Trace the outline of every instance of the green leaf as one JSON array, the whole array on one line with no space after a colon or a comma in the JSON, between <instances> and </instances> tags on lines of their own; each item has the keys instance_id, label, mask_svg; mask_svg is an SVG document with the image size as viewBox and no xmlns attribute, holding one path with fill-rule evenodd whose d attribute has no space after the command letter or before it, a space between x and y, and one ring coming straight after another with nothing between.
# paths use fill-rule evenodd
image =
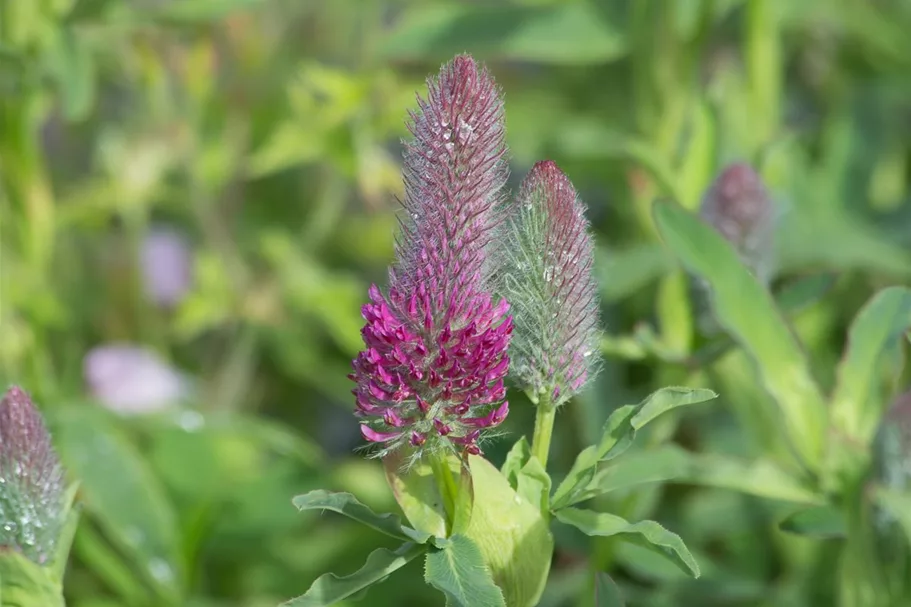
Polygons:
<instances>
[{"instance_id":1,"label":"green leaf","mask_svg":"<svg viewBox=\"0 0 911 607\"><path fill-rule=\"evenodd\" d=\"M825 505L801 510L788 516L779 523L779 528L793 534L821 539L836 538L844 538L847 534L846 522L841 511L830 505Z\"/></svg>"},{"instance_id":2,"label":"green leaf","mask_svg":"<svg viewBox=\"0 0 911 607\"><path fill-rule=\"evenodd\" d=\"M798 279L784 286L775 296L776 303L784 315L792 316L820 301L833 287L838 277L832 274L817 274Z\"/></svg>"},{"instance_id":3,"label":"green leaf","mask_svg":"<svg viewBox=\"0 0 911 607\"><path fill-rule=\"evenodd\" d=\"M0 604L4 607L65 607L61 584L53 580L51 570L42 567L16 552L4 548L0 553Z\"/></svg>"},{"instance_id":4,"label":"green leaf","mask_svg":"<svg viewBox=\"0 0 911 607\"><path fill-rule=\"evenodd\" d=\"M323 607L332 605L342 600L353 596L374 584L381 582L388 576L428 550L428 545L406 543L394 552L383 548L378 549L370 554L365 564L356 572L348 576L340 577L330 573L320 576L310 587L305 594L283 604L286 607Z\"/></svg>"},{"instance_id":5,"label":"green leaf","mask_svg":"<svg viewBox=\"0 0 911 607\"><path fill-rule=\"evenodd\" d=\"M631 523L616 515L574 508L566 508L556 512L556 518L562 522L577 528L587 535L605 537L617 536L621 539L650 549L667 558L685 572L698 578L700 574L698 565L679 536L669 531L655 521L643 521L636 523Z\"/></svg>"},{"instance_id":6,"label":"green leaf","mask_svg":"<svg viewBox=\"0 0 911 607\"><path fill-rule=\"evenodd\" d=\"M719 322L748 352L756 363L763 384L781 407L787 432L792 444L806 465L815 471L821 467L827 414L823 397L811 374L804 352L777 309L770 294L744 266L732 246L712 228L679 206L667 203L656 203L654 211L656 223L665 242L689 270L708 282L712 292L715 313Z\"/></svg>"},{"instance_id":7,"label":"green leaf","mask_svg":"<svg viewBox=\"0 0 911 607\"><path fill-rule=\"evenodd\" d=\"M62 583L67 565L74 537L79 523L81 507L74 502L79 486L79 482L74 482L67 488L64 502L67 514L64 524L58 537L54 555L49 568L54 579Z\"/></svg>"},{"instance_id":8,"label":"green leaf","mask_svg":"<svg viewBox=\"0 0 911 607\"><path fill-rule=\"evenodd\" d=\"M599 278L598 282L602 299L611 302L621 300L634 294L675 268L673 257L659 243L645 243L621 249L599 248L597 262L595 268Z\"/></svg>"},{"instance_id":9,"label":"green leaf","mask_svg":"<svg viewBox=\"0 0 911 607\"><path fill-rule=\"evenodd\" d=\"M95 97L95 63L83 37L69 28L60 28L57 37L46 58L47 67L56 81L64 115L69 121L80 121L86 118L93 108Z\"/></svg>"},{"instance_id":10,"label":"green leaf","mask_svg":"<svg viewBox=\"0 0 911 607\"><path fill-rule=\"evenodd\" d=\"M625 603L619 588L607 573L602 572L598 572L595 577L595 598L594 603L595 607L625 607Z\"/></svg>"},{"instance_id":11,"label":"green leaf","mask_svg":"<svg viewBox=\"0 0 911 607\"><path fill-rule=\"evenodd\" d=\"M849 331L847 345L838 372L838 377L831 404L833 425L844 434L865 443L870 440L888 403L883 374L883 358L900 344L903 336L911 327L911 289L903 287L892 287L881 290L873 296L857 315Z\"/></svg>"},{"instance_id":12,"label":"green leaf","mask_svg":"<svg viewBox=\"0 0 911 607\"><path fill-rule=\"evenodd\" d=\"M125 560L102 536L94 526L84 524L79 527L75 536L73 550L80 562L84 563L113 594L119 605L141 605L148 602L149 591L133 570L130 562Z\"/></svg>"},{"instance_id":13,"label":"green leaf","mask_svg":"<svg viewBox=\"0 0 911 607\"><path fill-rule=\"evenodd\" d=\"M890 489L883 487L876 487L874 491L874 496L876 501L879 506L890 514L897 522L907 537L907 541L911 544L911 492L903 492Z\"/></svg>"},{"instance_id":14,"label":"green leaf","mask_svg":"<svg viewBox=\"0 0 911 607\"><path fill-rule=\"evenodd\" d=\"M542 63L579 65L601 63L615 59L626 52L626 44L621 30L587 3L566 3L557 5L537 7L453 4L424 6L412 9L398 25L390 31L380 51L385 57L397 60L445 60L469 47L475 56L487 59L529 61Z\"/></svg>"},{"instance_id":15,"label":"green leaf","mask_svg":"<svg viewBox=\"0 0 911 607\"><path fill-rule=\"evenodd\" d=\"M679 448L669 445L661 448L630 453L612 462L607 466L597 471L592 480L584 490L576 495L568 505L584 501L603 494L622 489L626 489L639 485L684 478L690 467L686 457L687 453Z\"/></svg>"},{"instance_id":16,"label":"green leaf","mask_svg":"<svg viewBox=\"0 0 911 607\"><path fill-rule=\"evenodd\" d=\"M335 493L322 490L315 490L308 493L294 497L292 502L300 511L313 510L330 510L346 516L376 530L397 539L423 544L430 538L430 534L416 530L402 524L399 518L392 514L377 514L360 502L352 495L348 493Z\"/></svg>"},{"instance_id":17,"label":"green leaf","mask_svg":"<svg viewBox=\"0 0 911 607\"><path fill-rule=\"evenodd\" d=\"M521 470L531 458L531 453L530 446L525 436L522 436L513 446L508 453L501 469L501 473L509 482L512 488L516 491L518 484L518 475Z\"/></svg>"},{"instance_id":18,"label":"green leaf","mask_svg":"<svg viewBox=\"0 0 911 607\"><path fill-rule=\"evenodd\" d=\"M598 463L610 460L624 452L632 443L638 430L663 413L677 407L704 402L716 398L718 394L706 389L693 389L678 387L666 387L658 390L650 395L638 405L626 405L615 410L608 419L602 431L602 436L598 444L585 448L577 457L570 471L558 487L552 499L552 509L559 509L577 500L577 496L583 492L594 477Z\"/></svg>"},{"instance_id":19,"label":"green leaf","mask_svg":"<svg viewBox=\"0 0 911 607\"><path fill-rule=\"evenodd\" d=\"M427 555L425 565L425 581L446 595L447 605L454 607L506 607L502 592L494 583L489 570L480 551L473 541L464 535L454 535L442 549L430 551Z\"/></svg>"},{"instance_id":20,"label":"green leaf","mask_svg":"<svg viewBox=\"0 0 911 607\"><path fill-rule=\"evenodd\" d=\"M401 453L395 453L383 459L386 478L396 500L409 522L419 531L437 537L447 537L447 517L442 496L430 465L423 460L406 466L406 461ZM449 461L450 469L455 473L459 473L459 465L457 461Z\"/></svg>"},{"instance_id":21,"label":"green leaf","mask_svg":"<svg viewBox=\"0 0 911 607\"><path fill-rule=\"evenodd\" d=\"M581 159L625 159L636 163L649 173L663 194L674 200L680 200L684 197L678 185L675 173L662 152L651 142L643 138L627 135L604 126L602 120L578 119L565 122L561 127L556 143L560 151L570 157Z\"/></svg>"},{"instance_id":22,"label":"green leaf","mask_svg":"<svg viewBox=\"0 0 911 607\"><path fill-rule=\"evenodd\" d=\"M675 445L665 445L660 447L628 454L599 469L585 490L576 494L568 505L584 501L612 491L627 489L646 483L671 482L721 488L770 499L805 504L824 504L824 498L804 486L796 479L770 462L763 460L749 462L733 456L712 454L700 454L689 452Z\"/></svg>"},{"instance_id":23,"label":"green leaf","mask_svg":"<svg viewBox=\"0 0 911 607\"><path fill-rule=\"evenodd\" d=\"M74 478L80 478L79 494L87 512L98 525L105 535L141 574L142 578L168 602L179 602L181 576L178 554L177 517L173 507L159 481L134 445L131 437L120 431L106 412L83 403L49 411L48 417L61 459Z\"/></svg>"},{"instance_id":24,"label":"green leaf","mask_svg":"<svg viewBox=\"0 0 911 607\"><path fill-rule=\"evenodd\" d=\"M537 458L530 458L517 475L517 483L516 492L531 503L538 504L539 508L542 513L547 513L549 509L549 498L551 486L551 480L545 469Z\"/></svg>"},{"instance_id":25,"label":"green leaf","mask_svg":"<svg viewBox=\"0 0 911 607\"><path fill-rule=\"evenodd\" d=\"M681 195L684 197L679 201L687 208L692 210L698 208L703 193L712 180L712 172L715 166L717 150L717 127L715 118L708 103L704 100L698 100L693 103L692 115L690 119L690 135L686 151L682 154L681 165L678 171Z\"/></svg>"},{"instance_id":26,"label":"green leaf","mask_svg":"<svg viewBox=\"0 0 911 607\"><path fill-rule=\"evenodd\" d=\"M688 405L702 403L717 398L717 394L711 390L705 389L694 389L682 387L667 387L658 390L645 399L633 416L630 423L633 429L638 430L656 418L672 409Z\"/></svg>"},{"instance_id":27,"label":"green leaf","mask_svg":"<svg viewBox=\"0 0 911 607\"><path fill-rule=\"evenodd\" d=\"M690 454L688 470L681 480L686 483L735 491L768 499L812 505L824 504L824 497L805 486L798 480L772 462L764 459L746 461L734 456L717 454Z\"/></svg>"},{"instance_id":28,"label":"green leaf","mask_svg":"<svg viewBox=\"0 0 911 607\"><path fill-rule=\"evenodd\" d=\"M168 3L154 11L155 18L162 21L183 24L205 23L222 19L233 13L243 11L262 3L262 0L183 0L179 2Z\"/></svg>"},{"instance_id":29,"label":"green leaf","mask_svg":"<svg viewBox=\"0 0 911 607\"><path fill-rule=\"evenodd\" d=\"M512 489L508 481L492 464L482 457L470 455L469 462L474 490L474 504L470 524L465 534L473 540L480 550L497 586L502 590L507 604L511 607L531 607L537 604L546 583L551 563L554 545L548 521L541 513L539 503L530 501Z\"/></svg>"}]
</instances>

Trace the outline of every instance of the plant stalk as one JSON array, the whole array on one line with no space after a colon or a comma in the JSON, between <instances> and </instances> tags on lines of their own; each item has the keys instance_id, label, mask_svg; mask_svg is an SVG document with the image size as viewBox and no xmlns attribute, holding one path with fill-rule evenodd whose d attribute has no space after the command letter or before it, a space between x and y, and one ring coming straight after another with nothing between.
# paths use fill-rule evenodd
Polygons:
<instances>
[{"instance_id":1,"label":"plant stalk","mask_svg":"<svg viewBox=\"0 0 911 607\"><path fill-rule=\"evenodd\" d=\"M553 406L548 393L548 396L542 396L538 404L536 413L534 433L532 441L531 454L538 459L544 469L546 469L555 418L556 408Z\"/></svg>"}]
</instances>

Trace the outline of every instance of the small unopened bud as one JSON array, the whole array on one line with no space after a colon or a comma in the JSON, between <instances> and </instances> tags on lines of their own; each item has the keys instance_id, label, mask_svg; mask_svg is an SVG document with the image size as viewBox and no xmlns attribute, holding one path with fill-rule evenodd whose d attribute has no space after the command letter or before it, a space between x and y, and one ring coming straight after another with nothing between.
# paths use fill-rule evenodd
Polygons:
<instances>
[{"instance_id":1,"label":"small unopened bud","mask_svg":"<svg viewBox=\"0 0 911 607\"><path fill-rule=\"evenodd\" d=\"M873 441L872 452L871 481L889 490L901 492L911 491L911 389L897 398L881 422ZM911 550L898 522L893 514L875 506L872 511L871 530L876 540L876 552L885 568L889 569L897 564L900 568L911 556ZM907 575L906 567L899 574Z\"/></svg>"},{"instance_id":2,"label":"small unopened bud","mask_svg":"<svg viewBox=\"0 0 911 607\"><path fill-rule=\"evenodd\" d=\"M559 405L578 393L592 377L600 360L599 316L596 285L592 274L594 249L584 206L570 181L553 161L543 161L536 164L522 183L513 212L501 229L499 252L501 258L498 287L512 304L516 329L510 353L513 360L513 375L523 388L554 405Z\"/></svg>"},{"instance_id":3,"label":"small unopened bud","mask_svg":"<svg viewBox=\"0 0 911 607\"><path fill-rule=\"evenodd\" d=\"M876 480L891 489L900 490L911 490L911 389L896 399L882 421L873 442L873 469Z\"/></svg>"},{"instance_id":4,"label":"small unopened bud","mask_svg":"<svg viewBox=\"0 0 911 607\"><path fill-rule=\"evenodd\" d=\"M24 391L14 386L7 391L0 402L0 547L16 550L34 562L42 565L51 561L66 516L67 508L64 497L65 490L63 472L42 417Z\"/></svg>"},{"instance_id":5,"label":"small unopened bud","mask_svg":"<svg viewBox=\"0 0 911 607\"><path fill-rule=\"evenodd\" d=\"M743 261L762 283L770 281L772 268L772 242L776 212L770 195L761 178L748 164L734 163L724 169L704 195L700 210L700 216L709 223L735 247Z\"/></svg>"}]
</instances>

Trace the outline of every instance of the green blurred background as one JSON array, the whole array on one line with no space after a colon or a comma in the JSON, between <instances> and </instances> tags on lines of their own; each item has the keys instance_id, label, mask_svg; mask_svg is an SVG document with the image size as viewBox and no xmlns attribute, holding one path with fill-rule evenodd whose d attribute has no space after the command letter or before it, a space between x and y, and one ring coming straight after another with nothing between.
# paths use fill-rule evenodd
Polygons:
<instances>
[{"instance_id":1,"label":"green blurred background","mask_svg":"<svg viewBox=\"0 0 911 607\"><path fill-rule=\"evenodd\" d=\"M290 497L317 487L350 491L378 510L395 510L378 462L362 460L347 372L360 346L360 309L370 282L383 282L392 251L404 119L425 79L454 54L466 51L487 63L505 92L513 188L536 159L552 158L567 172L588 204L598 246L596 269L603 299L605 366L597 382L559 415L552 462L559 476L614 408L669 383L713 387L722 398L656 424L640 447L670 436L692 450L749 455L781 448L777 416L742 353L732 350L710 364L694 365L688 356L705 339L698 332L699 303L656 235L650 211L654 199L671 198L694 210L717 173L730 161L749 161L765 179L780 209L775 287L809 274L834 277L823 302L800 311L793 320L824 387L830 386L848 322L875 288L911 282L911 4L906 0L534 0L453 2L410 0L0 0L0 380L29 389L47 417L65 465L82 483L84 514L65 584L73 606L272 606L301 592L322 572L352 573L384 537L330 515L300 515ZM632 605L800 606L833 604L831 545L785 536L774 525L784 506L719 490L645 484L604 498L604 508L628 516L656 518L683 536L705 572L696 582L632 545L559 534L553 576L541 605L591 605L590 571L609 570ZM423 585L417 561L363 599L369 605L438 605L442 599ZM531 434L532 407L515 393L507 430ZM509 436L486 450L496 464L511 443Z\"/></svg>"}]
</instances>

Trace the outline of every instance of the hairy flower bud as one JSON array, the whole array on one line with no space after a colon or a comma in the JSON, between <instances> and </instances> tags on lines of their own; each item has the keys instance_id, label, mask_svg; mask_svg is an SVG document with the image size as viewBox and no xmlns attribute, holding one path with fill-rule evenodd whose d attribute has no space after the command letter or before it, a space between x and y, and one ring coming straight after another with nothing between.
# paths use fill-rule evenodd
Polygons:
<instances>
[{"instance_id":1,"label":"hairy flower bud","mask_svg":"<svg viewBox=\"0 0 911 607\"><path fill-rule=\"evenodd\" d=\"M744 262L763 284L771 279L772 238L775 222L775 208L769 193L758 174L748 164L734 163L724 169L704 195L700 210L700 216L709 223L735 247Z\"/></svg>"},{"instance_id":2,"label":"hairy flower bud","mask_svg":"<svg viewBox=\"0 0 911 607\"><path fill-rule=\"evenodd\" d=\"M911 490L911 389L897 398L881 423L874 441L874 474L877 480L892 489L903 490Z\"/></svg>"},{"instance_id":3,"label":"hairy flower bud","mask_svg":"<svg viewBox=\"0 0 911 607\"><path fill-rule=\"evenodd\" d=\"M428 80L428 99L418 98L419 110L410 114L409 128L414 137L404 145L405 214L396 244L396 261L390 270L388 295L373 285L370 290L371 303L364 306L363 315L367 323L362 332L366 348L353 362L357 414L363 418L362 433L367 440L382 445L379 456L409 444L419 452L440 448L478 454L481 431L500 424L508 413L504 382L509 363L507 349L512 329L506 300L494 301L488 285L489 264L486 253L507 176L503 106L497 87L488 72L468 56L459 56L442 68L438 78Z\"/></svg>"},{"instance_id":4,"label":"hairy flower bud","mask_svg":"<svg viewBox=\"0 0 911 607\"><path fill-rule=\"evenodd\" d=\"M911 389L897 398L881 422L873 442L872 467L872 480L891 490L898 491L911 491ZM898 563L904 558L911 558L911 553L897 522L891 514L875 507L872 521L877 539L878 552L885 562Z\"/></svg>"},{"instance_id":5,"label":"hairy flower bud","mask_svg":"<svg viewBox=\"0 0 911 607\"><path fill-rule=\"evenodd\" d=\"M536 164L523 182L512 215L502 228L500 271L498 275L499 290L512 302L516 329L512 345L513 374L524 387L535 395L542 395L554 405L560 404L579 391L593 375L599 361L599 322L596 286L592 273L594 248L583 205L570 181L553 161L544 161Z\"/></svg>"},{"instance_id":6,"label":"hairy flower bud","mask_svg":"<svg viewBox=\"0 0 911 607\"><path fill-rule=\"evenodd\" d=\"M42 418L25 392L14 386L9 389L0 402L0 546L17 550L36 563L45 565L53 556L57 541L66 516L63 472Z\"/></svg>"}]
</instances>

